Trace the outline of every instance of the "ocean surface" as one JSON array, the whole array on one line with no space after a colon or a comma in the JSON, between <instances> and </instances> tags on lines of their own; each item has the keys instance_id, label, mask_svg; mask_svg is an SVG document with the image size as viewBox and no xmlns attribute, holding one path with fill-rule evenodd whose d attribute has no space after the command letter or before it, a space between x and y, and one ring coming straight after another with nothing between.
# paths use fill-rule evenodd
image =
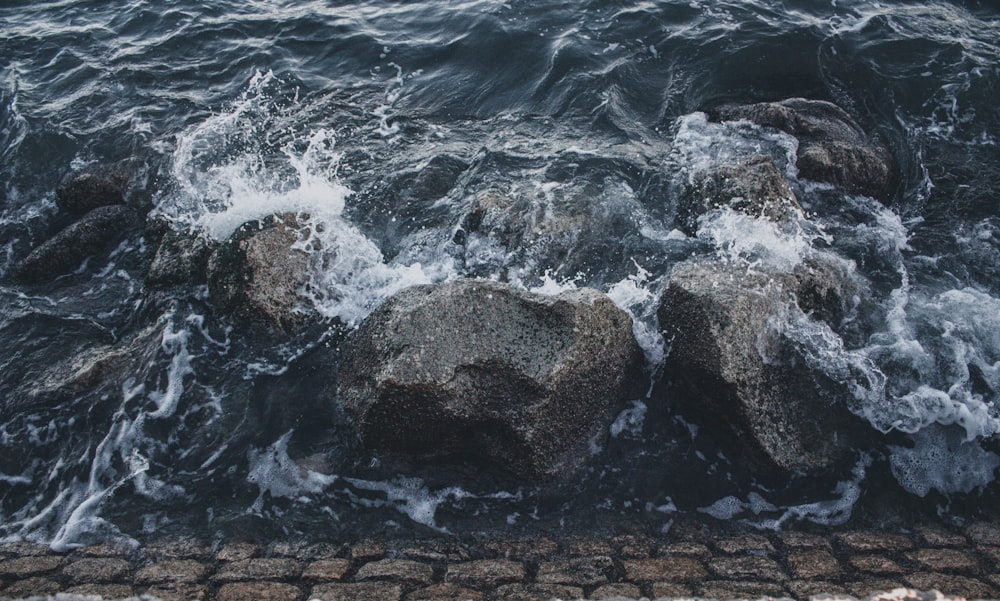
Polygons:
<instances>
[{"instance_id":1,"label":"ocean surface","mask_svg":"<svg viewBox=\"0 0 1000 601\"><path fill-rule=\"evenodd\" d=\"M816 0L500 1L265 1L7 0L0 5L0 540L39 540L59 549L115 538L136 539L167 532L208 536L356 537L367 534L575 528L598 522L665 531L680 512L777 528L799 521L838 525L878 502L956 521L997 510L1000 446L1000 10L994 2ZM353 446L348 425L322 390L335 380L336 366L319 360L390 294L410 285L471 276L501 279L544 293L588 285L606 292L631 315L648 363L648 394L630 402L580 476L552 488L479 475L473 467L439 471L372 458ZM808 329L796 314L776 326L807 349L813 365L855 389L853 407L882 441L831 473L762 480L746 472L678 408L667 384L653 377L668 350L659 336L655 303L674 264L692 257L789 268L820 252L851 261L874 307L870 330L848 339ZM292 339L268 343L214 310L204 285L149 291L142 280L157 245L140 230L51 283L16 284L12 269L32 249L69 222L55 205L56 186L87 165L128 160L132 199L177 231L223 240L245 221L287 211L303 212L327 251L316 259L307 303L328 321ZM721 104L780 100L792 96L834 101L890 147L900 166L902 181L888 204L796 178L793 138L744 123L713 123L703 112ZM763 150L787 157L786 170L810 218L789 229L729 211L708 213L691 236L677 229L677 198L694 174ZM456 241L456 232L476 195L491 189L526 204L535 233L513 249L487 234ZM123 368L71 393L48 384L80 359L117 349ZM455 185L417 197L406 190L432 159L462 166Z\"/></svg>"}]
</instances>

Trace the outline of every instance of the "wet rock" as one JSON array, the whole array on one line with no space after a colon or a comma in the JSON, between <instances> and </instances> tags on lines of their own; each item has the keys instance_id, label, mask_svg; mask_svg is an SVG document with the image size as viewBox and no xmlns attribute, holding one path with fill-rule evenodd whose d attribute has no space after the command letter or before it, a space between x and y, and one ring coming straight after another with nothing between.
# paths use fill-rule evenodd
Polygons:
<instances>
[{"instance_id":1,"label":"wet rock","mask_svg":"<svg viewBox=\"0 0 1000 601\"><path fill-rule=\"evenodd\" d=\"M184 284L202 284L206 282L208 261L217 244L202 236L170 231L164 234L145 278L148 287L161 288Z\"/></svg>"},{"instance_id":2,"label":"wet rock","mask_svg":"<svg viewBox=\"0 0 1000 601\"><path fill-rule=\"evenodd\" d=\"M230 314L252 327L260 327L272 333L289 333L303 326L310 318L309 310L305 308L300 292L309 281L309 257L305 251L294 247L303 235L301 224L295 215L284 214L244 224L212 253L208 261L207 274L210 297L220 311Z\"/></svg>"},{"instance_id":3,"label":"wet rock","mask_svg":"<svg viewBox=\"0 0 1000 601\"><path fill-rule=\"evenodd\" d=\"M439 155L432 158L421 170L411 177L405 178L400 184L408 195L418 200L434 200L448 193L454 186L461 173L467 169L469 165L460 159L447 155Z\"/></svg>"},{"instance_id":4,"label":"wet rock","mask_svg":"<svg viewBox=\"0 0 1000 601\"><path fill-rule=\"evenodd\" d=\"M133 210L122 205L115 205L94 209L35 249L16 268L17 278L24 283L40 283L67 273L78 267L84 259L102 251L112 242L121 238L123 234L138 224L138 216Z\"/></svg>"},{"instance_id":5,"label":"wet rock","mask_svg":"<svg viewBox=\"0 0 1000 601\"><path fill-rule=\"evenodd\" d=\"M97 208L125 203L125 190L129 177L127 162L91 165L80 171L70 174L57 189L56 198L57 206L64 211L81 215Z\"/></svg>"},{"instance_id":6,"label":"wet rock","mask_svg":"<svg viewBox=\"0 0 1000 601\"><path fill-rule=\"evenodd\" d=\"M802 215L802 210L793 191L771 157L761 154L756 154L739 164L723 166L697 176L694 183L681 200L678 210L678 222L682 230L691 235L697 231L697 218L710 210L727 207L755 217L762 217L778 222L790 220Z\"/></svg>"},{"instance_id":7,"label":"wet rock","mask_svg":"<svg viewBox=\"0 0 1000 601\"><path fill-rule=\"evenodd\" d=\"M745 119L764 127L772 127L794 136L799 142L797 165L801 178L833 184L852 194L862 194L886 201L891 199L896 185L897 169L895 161L887 147L868 136L847 112L832 103L823 101L794 98L778 102L724 106L712 112L711 117L718 120L732 120Z\"/></svg>"},{"instance_id":8,"label":"wet rock","mask_svg":"<svg viewBox=\"0 0 1000 601\"><path fill-rule=\"evenodd\" d=\"M641 374L641 353L632 334L631 319L604 295L590 288L549 296L530 294L508 285L482 280L462 280L436 285L414 287L398 293L367 319L350 339L343 353L339 392L344 408L354 417L361 439L369 449L432 456L475 455L522 477L550 479L578 465L586 456L587 439L604 429Z\"/></svg>"},{"instance_id":9,"label":"wet rock","mask_svg":"<svg viewBox=\"0 0 1000 601\"><path fill-rule=\"evenodd\" d=\"M801 265L790 273L768 273L715 263L688 262L677 267L661 299L658 317L670 351L664 367L666 375L683 391L690 413L736 447L733 455L747 457L748 467L792 471L826 468L851 454L859 441L858 432L866 431L865 425L848 410L852 395L845 383L837 382L809 365L800 348L770 324L788 322L787 313L796 302L808 324L824 319L835 327L858 295L846 269L817 261Z\"/></svg>"}]
</instances>

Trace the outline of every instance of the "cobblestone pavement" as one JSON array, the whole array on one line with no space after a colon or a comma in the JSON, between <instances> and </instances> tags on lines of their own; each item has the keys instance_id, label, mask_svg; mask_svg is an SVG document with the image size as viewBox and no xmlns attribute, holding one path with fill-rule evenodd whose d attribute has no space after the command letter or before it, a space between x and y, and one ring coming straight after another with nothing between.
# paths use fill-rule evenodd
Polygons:
<instances>
[{"instance_id":1,"label":"cobblestone pavement","mask_svg":"<svg viewBox=\"0 0 1000 601\"><path fill-rule=\"evenodd\" d=\"M705 526L678 527L659 539L634 534L608 538L539 536L512 540L481 536L458 540L445 538L312 544L232 542L214 545L186 539L155 540L137 548L102 545L57 555L45 547L27 543L0 544L0 598L17 598L71 593L117 599L146 595L165 600L246 601L458 601L517 601L558 599L665 598L815 598L825 594L864 599L876 592L904 588L941 592L954 598L1000 599L1000 524L979 522L960 529L935 525L897 531L849 530L826 533L790 532L764 533Z\"/></svg>"}]
</instances>

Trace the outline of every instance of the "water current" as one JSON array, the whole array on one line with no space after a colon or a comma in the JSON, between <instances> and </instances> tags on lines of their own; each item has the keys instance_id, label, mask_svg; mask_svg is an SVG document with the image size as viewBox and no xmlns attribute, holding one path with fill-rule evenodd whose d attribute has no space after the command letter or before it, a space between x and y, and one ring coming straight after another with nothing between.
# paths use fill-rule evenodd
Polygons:
<instances>
[{"instance_id":1,"label":"water current","mask_svg":"<svg viewBox=\"0 0 1000 601\"><path fill-rule=\"evenodd\" d=\"M569 528L601 521L665 530L679 511L776 527L799 520L838 525L873 495L953 520L996 510L1000 437L1000 10L991 2L817 0L501 1L269 1L7 0L0 5L0 540L39 540L60 549L112 538L137 538L161 532L349 537L378 532ZM641 396L627 405L581 475L552 488L477 475L474 465L439 470L370 456L351 443L350 428L328 395L337 368L321 359L389 295L408 286L462 277L489 277L545 293L585 286L600 289L631 314L648 363ZM657 300L674 265L695 255L740 265L790 268L820 254L844 261L871 300L870 328L851 337L820 329L793 308L777 327L807 350L811 366L853 386L855 410L882 441L831 473L766 480L740 470L721 445L678 409L668 384L653 377L667 352L656 319ZM305 303L327 321L289 340L268 341L214 309L204 285L151 291L143 279L156 245L141 228L52 282L24 286L12 277L16 263L70 221L54 203L58 182L89 165L128 160L131 202L175 230L222 241L247 220L300 211L319 240ZM781 100L792 96L832 101L887 143L900 166L901 181L888 204L797 177L793 137L742 122L712 122L704 112L721 104ZM678 196L696 173L764 151L776 156L809 217L785 228L729 210L711 211L687 234L678 225ZM492 191L516 200L531 231L515 244L486 232L455 236L477 196ZM60 385L64 375L110 355L116 368L75 389ZM459 175L444 188L414 186L422 169L456 164Z\"/></svg>"}]
</instances>

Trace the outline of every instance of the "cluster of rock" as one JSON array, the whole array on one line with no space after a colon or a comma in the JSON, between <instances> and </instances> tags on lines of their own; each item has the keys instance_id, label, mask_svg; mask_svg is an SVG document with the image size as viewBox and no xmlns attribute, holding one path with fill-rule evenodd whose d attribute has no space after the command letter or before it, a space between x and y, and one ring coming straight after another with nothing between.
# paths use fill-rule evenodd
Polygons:
<instances>
[{"instance_id":1,"label":"cluster of rock","mask_svg":"<svg viewBox=\"0 0 1000 601\"><path fill-rule=\"evenodd\" d=\"M336 399L354 420L360 440L371 452L415 454L428 457L473 456L525 479L550 480L571 472L587 458L587 447L637 392L632 387L644 380L642 359L629 316L603 294L589 288L552 296L529 293L506 284L481 280L464 280L407 289L395 295L365 320L343 346ZM666 379L684 391L691 413L731 437L740 452L764 470L805 471L830 468L857 446L858 419L848 410L845 386L808 367L794 346L775 339L770 323L790 303L835 330L860 293L842 265L817 260L787 272L762 267L753 272L712 261L690 261L676 266L662 297L658 316L670 353L663 367ZM251 327L285 336L294 333L313 317L302 307L301 292L308 283L309 257L301 248L308 231L296 215L278 215L244 225L222 244L171 231L154 223L146 228L161 240L145 281L151 289L206 281L213 305ZM801 177L833 184L849 192L889 198L896 174L887 148L869 139L846 112L827 102L792 99L783 102L721 107L712 117L745 120L793 135L799 142L797 169ZM82 257L99 251L139 223L141 213L125 204L124 179L111 168L80 173L58 191L62 210L83 216L33 251L16 270L21 281L33 284L74 269ZM697 175L680 208L678 226L691 232L700 214L723 207L779 222L804 217L792 188L771 157L755 154L742 162ZM470 233L498 225L510 229L511 202L499 195L480 195L455 234L458 244ZM450 159L433 162L410 182L412 196L431 197L447 192L465 165Z\"/></svg>"}]
</instances>

